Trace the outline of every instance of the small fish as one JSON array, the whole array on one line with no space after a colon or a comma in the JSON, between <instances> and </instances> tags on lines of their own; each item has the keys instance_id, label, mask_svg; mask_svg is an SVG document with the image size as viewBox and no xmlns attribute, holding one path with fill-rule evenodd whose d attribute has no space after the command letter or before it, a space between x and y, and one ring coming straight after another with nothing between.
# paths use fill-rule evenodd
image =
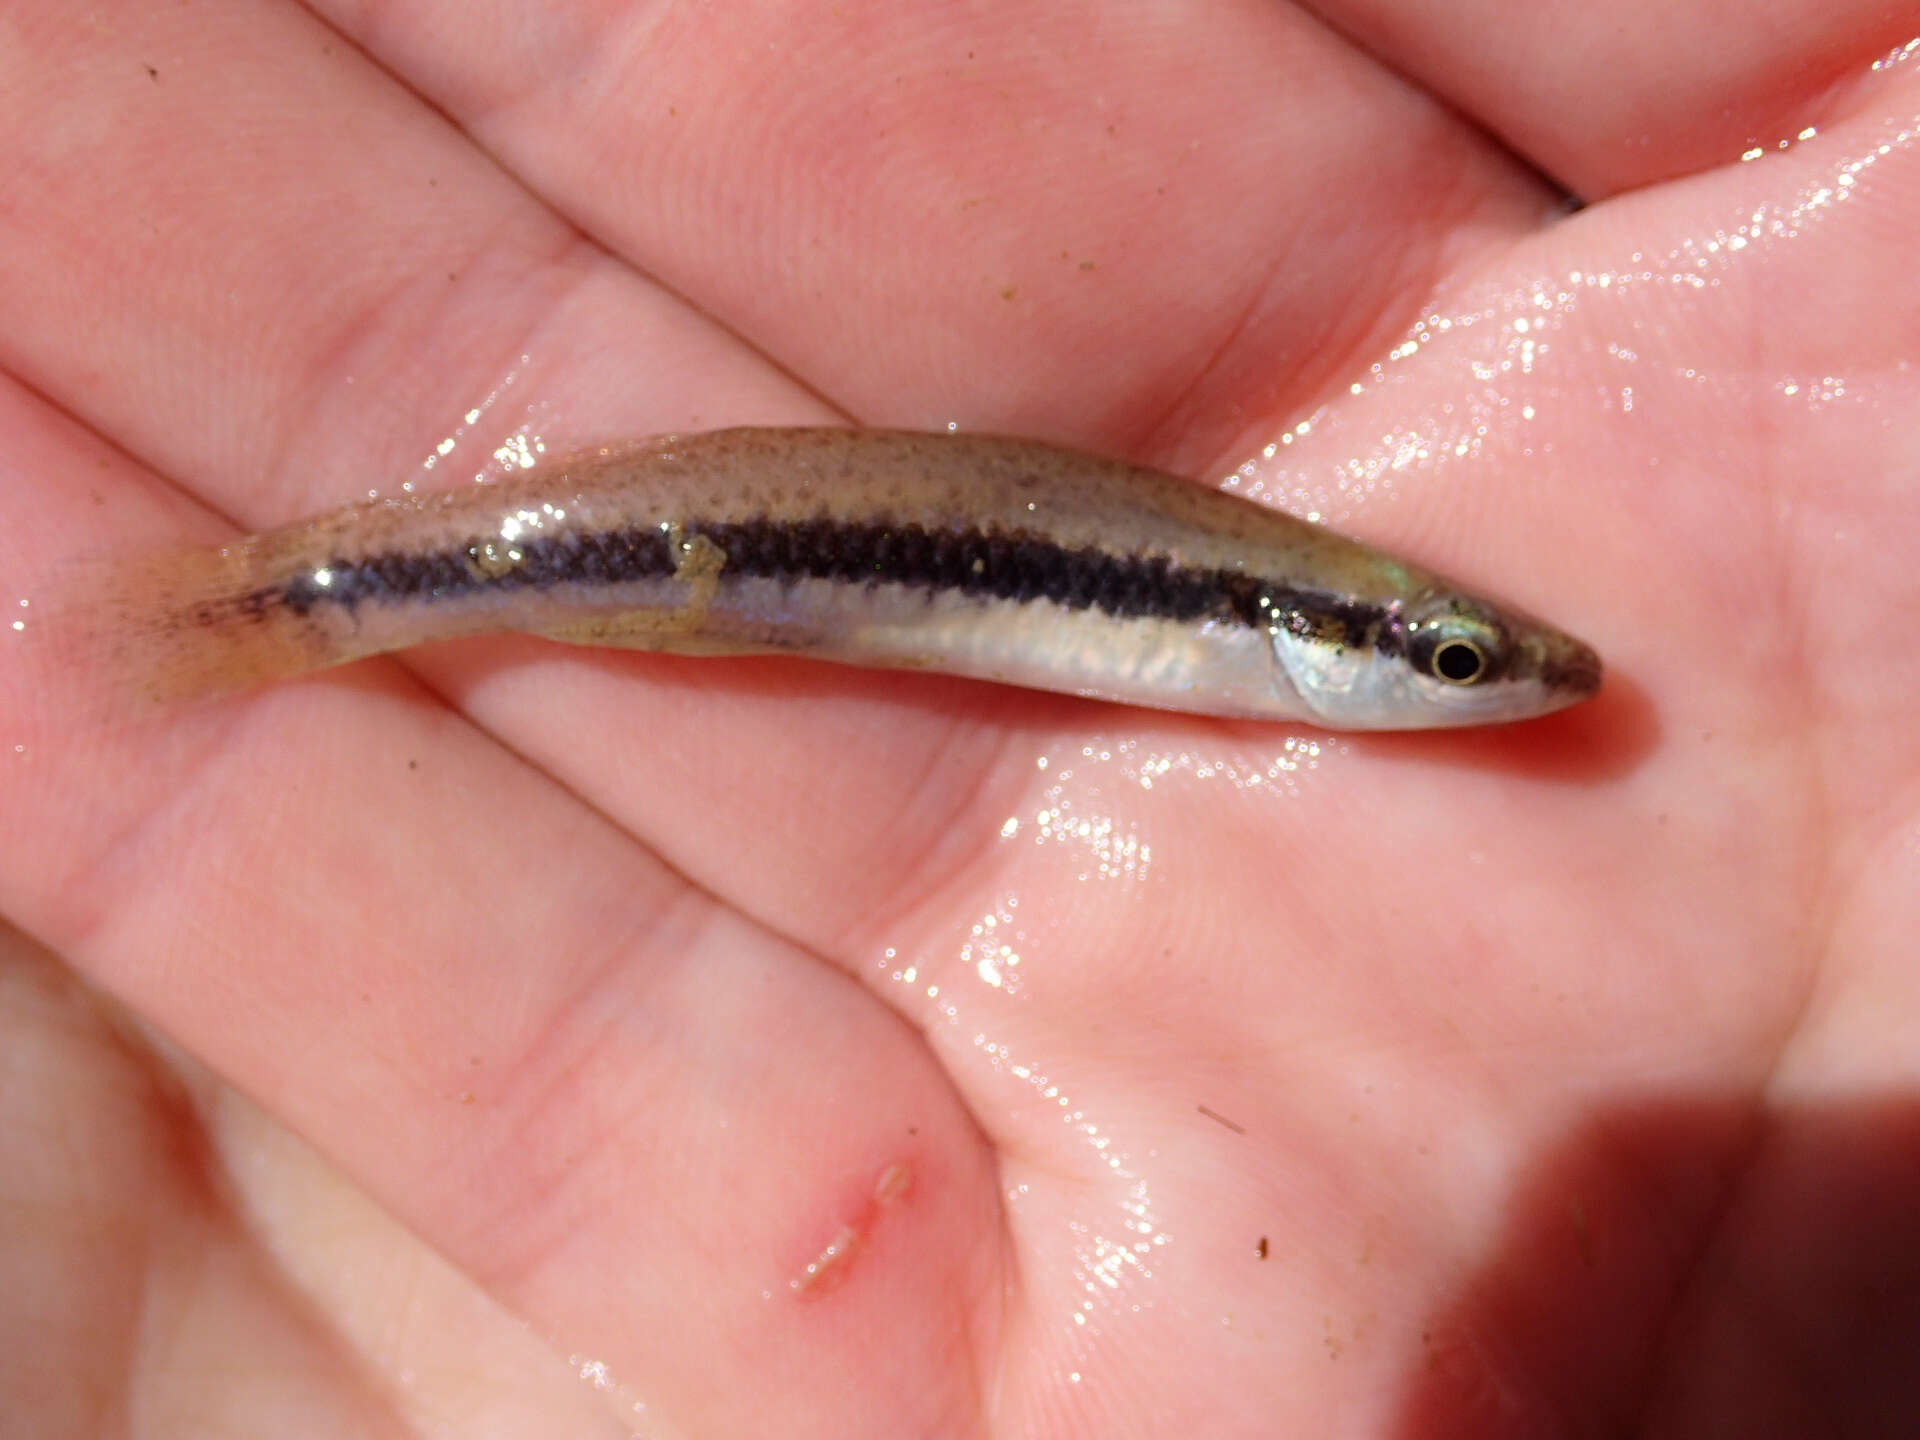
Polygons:
<instances>
[{"instance_id":1,"label":"small fish","mask_svg":"<svg viewBox=\"0 0 1920 1440\"><path fill-rule=\"evenodd\" d=\"M1585 643L1370 548L1261 505L1143 468L1014 438L858 430L738 429L603 446L540 464L499 483L367 503L282 530L121 568L114 586L116 652L135 689L154 703L214 695L452 636L518 631L574 643L707 655L788 653L871 667L925 669L1163 709L1359 729L1409 729L1505 722L1551 712L1594 694L1600 661Z\"/></svg>"}]
</instances>

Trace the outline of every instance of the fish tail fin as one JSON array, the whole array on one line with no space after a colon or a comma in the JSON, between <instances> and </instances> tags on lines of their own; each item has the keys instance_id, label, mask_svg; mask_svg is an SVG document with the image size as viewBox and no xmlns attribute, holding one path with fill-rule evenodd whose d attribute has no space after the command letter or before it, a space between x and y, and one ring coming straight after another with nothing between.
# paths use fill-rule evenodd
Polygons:
<instances>
[{"instance_id":1,"label":"fish tail fin","mask_svg":"<svg viewBox=\"0 0 1920 1440\"><path fill-rule=\"evenodd\" d=\"M55 684L107 717L134 718L296 676L347 658L336 637L284 602L284 565L277 563L272 546L254 538L218 546L184 546L126 556L81 561L66 567L26 630L40 639L40 661Z\"/></svg>"}]
</instances>

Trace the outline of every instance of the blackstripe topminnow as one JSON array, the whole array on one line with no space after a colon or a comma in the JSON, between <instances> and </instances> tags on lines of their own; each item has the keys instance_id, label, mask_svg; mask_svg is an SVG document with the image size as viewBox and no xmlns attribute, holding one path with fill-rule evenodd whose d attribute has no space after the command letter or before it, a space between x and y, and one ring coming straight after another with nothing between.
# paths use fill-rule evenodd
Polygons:
<instances>
[{"instance_id":1,"label":"blackstripe topminnow","mask_svg":"<svg viewBox=\"0 0 1920 1440\"><path fill-rule=\"evenodd\" d=\"M1028 441L984 436L825 429L739 429L605 446L545 462L494 485L365 503L304 524L128 569L118 587L122 658L137 666L146 698L162 701L218 693L456 635L519 631L571 642L708 655L783 652L875 667L920 668L1166 709L1374 730L1504 722L1553 711L1594 694L1601 668L1589 647L1512 609L1471 596L1443 579L1284 513L1156 472Z\"/></svg>"}]
</instances>

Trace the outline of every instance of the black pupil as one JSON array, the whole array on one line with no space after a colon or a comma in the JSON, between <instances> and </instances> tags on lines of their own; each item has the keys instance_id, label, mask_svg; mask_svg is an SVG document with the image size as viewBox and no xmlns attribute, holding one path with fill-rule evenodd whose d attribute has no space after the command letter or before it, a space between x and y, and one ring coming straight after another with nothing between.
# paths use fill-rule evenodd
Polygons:
<instances>
[{"instance_id":1,"label":"black pupil","mask_svg":"<svg viewBox=\"0 0 1920 1440\"><path fill-rule=\"evenodd\" d=\"M1436 673L1442 678L1452 683L1463 684L1476 679L1483 669L1482 658L1477 648L1467 642L1451 641L1442 644L1435 652L1433 662Z\"/></svg>"}]
</instances>

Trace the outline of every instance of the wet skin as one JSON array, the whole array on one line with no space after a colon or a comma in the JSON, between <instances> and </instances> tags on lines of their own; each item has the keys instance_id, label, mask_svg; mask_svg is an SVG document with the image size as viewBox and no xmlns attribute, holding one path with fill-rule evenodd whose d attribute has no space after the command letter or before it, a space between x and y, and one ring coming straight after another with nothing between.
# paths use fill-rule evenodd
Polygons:
<instances>
[{"instance_id":1,"label":"wet skin","mask_svg":"<svg viewBox=\"0 0 1920 1440\"><path fill-rule=\"evenodd\" d=\"M0 50L0 273L9 276L0 407L0 908L17 931L4 970L6 1276L0 1389L40 1434L92 1433L134 1413L154 1432L423 1435L470 1415L504 1433L1027 1437L1897 1433L1912 1411L1920 776L1911 716L1920 281L1911 262L1920 73L1887 6L1657 6L1557 13L1494 3L1433 8L1208 6L1122 19L1109 7L662 7L479 6L33 7ZM32 605L73 558L264 529L412 478L460 484L503 446L751 424L949 422L1220 476L1552 618L1607 656L1609 686L1591 705L1500 733L1370 737L1153 715L951 680L473 640L138 726L100 726L85 655L30 651Z\"/></svg>"}]
</instances>

